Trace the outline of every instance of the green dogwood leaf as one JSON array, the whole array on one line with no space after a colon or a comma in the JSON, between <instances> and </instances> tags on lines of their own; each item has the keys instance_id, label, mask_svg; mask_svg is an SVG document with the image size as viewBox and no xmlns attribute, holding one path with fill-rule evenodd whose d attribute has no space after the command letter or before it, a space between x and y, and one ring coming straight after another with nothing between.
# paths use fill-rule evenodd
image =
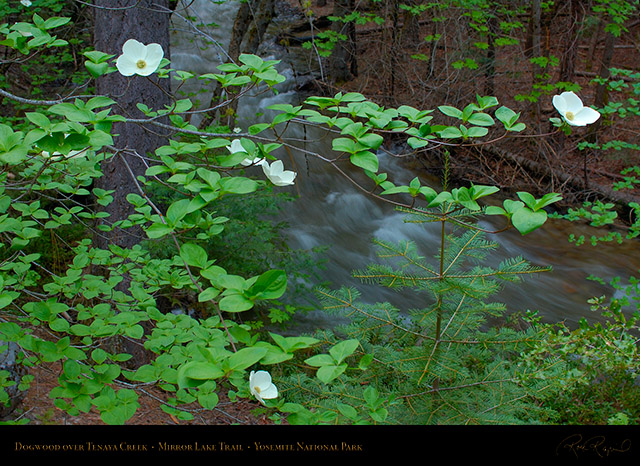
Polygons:
<instances>
[{"instance_id":1,"label":"green dogwood leaf","mask_svg":"<svg viewBox=\"0 0 640 466\"><path fill-rule=\"evenodd\" d=\"M273 333L269 332L269 334L280 348L281 348L288 353L292 353L294 351L310 347L320 342L318 339L311 337L286 337Z\"/></svg>"},{"instance_id":2,"label":"green dogwood leaf","mask_svg":"<svg viewBox=\"0 0 640 466\"><path fill-rule=\"evenodd\" d=\"M174 228L165 224L159 223L155 223L151 225L146 229L147 236L151 239L159 238L173 232Z\"/></svg>"},{"instance_id":3,"label":"green dogwood leaf","mask_svg":"<svg viewBox=\"0 0 640 466\"><path fill-rule=\"evenodd\" d=\"M110 67L108 63L95 63L88 60L84 62L85 66L90 74L94 77L98 77L107 73Z\"/></svg>"},{"instance_id":4,"label":"green dogwood leaf","mask_svg":"<svg viewBox=\"0 0 640 466\"><path fill-rule=\"evenodd\" d=\"M224 376L224 372L220 367L209 362L199 361L192 361L183 365L178 369L177 376L177 383L180 388L196 387L208 380L213 380Z\"/></svg>"},{"instance_id":5,"label":"green dogwood leaf","mask_svg":"<svg viewBox=\"0 0 640 466\"><path fill-rule=\"evenodd\" d=\"M254 364L264 357L268 352L267 348L261 347L247 347L239 350L224 360L222 365L226 372L227 373L233 371L246 369Z\"/></svg>"},{"instance_id":6,"label":"green dogwood leaf","mask_svg":"<svg viewBox=\"0 0 640 466\"><path fill-rule=\"evenodd\" d=\"M374 173L378 171L379 165L378 159L376 155L369 151L361 151L351 155L350 159L353 165L354 165Z\"/></svg>"},{"instance_id":7,"label":"green dogwood leaf","mask_svg":"<svg viewBox=\"0 0 640 466\"><path fill-rule=\"evenodd\" d=\"M287 278L286 273L282 270L270 270L260 275L254 284L247 290L246 294L257 299L276 299L282 296L286 290L287 284Z\"/></svg>"},{"instance_id":8,"label":"green dogwood leaf","mask_svg":"<svg viewBox=\"0 0 640 466\"><path fill-rule=\"evenodd\" d=\"M254 304L253 301L240 294L230 294L224 297L219 301L219 306L222 311L234 313L247 311L252 308Z\"/></svg>"},{"instance_id":9,"label":"green dogwood leaf","mask_svg":"<svg viewBox=\"0 0 640 466\"><path fill-rule=\"evenodd\" d=\"M359 341L356 339L349 339L341 342L332 347L329 353L334 359L337 364L341 363L344 359L352 354L357 349L359 345Z\"/></svg>"},{"instance_id":10,"label":"green dogwood leaf","mask_svg":"<svg viewBox=\"0 0 640 466\"><path fill-rule=\"evenodd\" d=\"M264 356L260 359L260 363L266 365L273 364L277 364L293 358L293 354L285 352L279 347L266 342L259 341L255 345L255 347L265 348L267 351Z\"/></svg>"},{"instance_id":11,"label":"green dogwood leaf","mask_svg":"<svg viewBox=\"0 0 640 466\"><path fill-rule=\"evenodd\" d=\"M543 225L547 219L547 213L543 210L533 211L527 207L522 207L514 212L511 217L511 221L514 227L523 235L525 235L533 231Z\"/></svg>"},{"instance_id":12,"label":"green dogwood leaf","mask_svg":"<svg viewBox=\"0 0 640 466\"><path fill-rule=\"evenodd\" d=\"M198 267L203 269L206 268L207 262L207 253L204 248L198 245L191 243L186 243L181 246L180 251L180 255L183 259L189 266Z\"/></svg>"},{"instance_id":13,"label":"green dogwood leaf","mask_svg":"<svg viewBox=\"0 0 640 466\"><path fill-rule=\"evenodd\" d=\"M335 362L331 355L325 354L318 354L304 360L304 362L314 367L320 367L333 364Z\"/></svg>"},{"instance_id":14,"label":"green dogwood leaf","mask_svg":"<svg viewBox=\"0 0 640 466\"><path fill-rule=\"evenodd\" d=\"M440 137L447 139L452 139L459 138L463 137L463 134L461 130L455 127L451 126L446 128L442 131L440 133Z\"/></svg>"},{"instance_id":15,"label":"green dogwood leaf","mask_svg":"<svg viewBox=\"0 0 640 466\"><path fill-rule=\"evenodd\" d=\"M318 369L316 375L321 381L325 383L329 383L333 380L340 376L347 368L347 364L342 364L338 365L330 365L324 366Z\"/></svg>"},{"instance_id":16,"label":"green dogwood leaf","mask_svg":"<svg viewBox=\"0 0 640 466\"><path fill-rule=\"evenodd\" d=\"M463 117L463 112L460 110L454 107L450 106L439 106L438 109L444 114L448 116L460 119L464 118Z\"/></svg>"},{"instance_id":17,"label":"green dogwood leaf","mask_svg":"<svg viewBox=\"0 0 640 466\"><path fill-rule=\"evenodd\" d=\"M480 126L491 126L495 124L493 118L489 115L485 113L474 113L469 117L468 122L473 125Z\"/></svg>"}]
</instances>

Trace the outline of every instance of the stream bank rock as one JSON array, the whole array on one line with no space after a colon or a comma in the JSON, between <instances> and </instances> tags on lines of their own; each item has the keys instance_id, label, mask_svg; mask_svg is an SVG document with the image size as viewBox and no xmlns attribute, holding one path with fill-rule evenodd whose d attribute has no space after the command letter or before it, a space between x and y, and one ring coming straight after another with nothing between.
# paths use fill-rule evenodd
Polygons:
<instances>
[{"instance_id":1,"label":"stream bank rock","mask_svg":"<svg viewBox=\"0 0 640 466\"><path fill-rule=\"evenodd\" d=\"M14 382L10 386L0 387L0 420L8 419L23 400L24 392L19 389L19 385L25 372L24 367L18 364L16 356L19 349L15 342L6 342L0 341L0 380L2 384Z\"/></svg>"}]
</instances>

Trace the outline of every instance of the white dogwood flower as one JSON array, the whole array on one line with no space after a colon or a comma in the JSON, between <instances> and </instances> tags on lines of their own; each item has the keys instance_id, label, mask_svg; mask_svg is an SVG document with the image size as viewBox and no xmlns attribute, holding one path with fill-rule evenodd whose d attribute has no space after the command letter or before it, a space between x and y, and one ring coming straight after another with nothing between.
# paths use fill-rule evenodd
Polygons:
<instances>
[{"instance_id":1,"label":"white dogwood flower","mask_svg":"<svg viewBox=\"0 0 640 466\"><path fill-rule=\"evenodd\" d=\"M227 148L232 154L235 153L239 153L241 152L246 153L246 151L242 145L240 140L238 139L233 139L230 146L227 146Z\"/></svg>"},{"instance_id":2,"label":"white dogwood flower","mask_svg":"<svg viewBox=\"0 0 640 466\"><path fill-rule=\"evenodd\" d=\"M227 147L231 154L240 153L244 153L249 155L244 148L241 143L240 139L233 139L231 145ZM249 158L246 158L240 162L243 166L260 165L266 162L264 158L257 157L253 159Z\"/></svg>"},{"instance_id":3,"label":"white dogwood flower","mask_svg":"<svg viewBox=\"0 0 640 466\"><path fill-rule=\"evenodd\" d=\"M161 45L154 43L145 45L134 39L128 39L123 46L123 54L119 56L116 62L116 66L119 72L125 76L131 76L135 74L142 76L147 76L156 71L160 64L164 55Z\"/></svg>"},{"instance_id":4,"label":"white dogwood flower","mask_svg":"<svg viewBox=\"0 0 640 466\"><path fill-rule=\"evenodd\" d=\"M29 0L20 0L20 2L23 6L28 7L32 6L32 2Z\"/></svg>"},{"instance_id":5,"label":"white dogwood flower","mask_svg":"<svg viewBox=\"0 0 640 466\"><path fill-rule=\"evenodd\" d=\"M592 108L584 106L582 100L573 92L569 91L553 97L552 101L554 106L568 124L574 126L585 126L598 120L600 113Z\"/></svg>"},{"instance_id":6,"label":"white dogwood flower","mask_svg":"<svg viewBox=\"0 0 640 466\"><path fill-rule=\"evenodd\" d=\"M277 160L270 165L266 161L261 164L264 172L267 177L274 185L279 186L286 186L294 184L294 180L297 174L298 173L284 169L283 161Z\"/></svg>"},{"instance_id":7,"label":"white dogwood flower","mask_svg":"<svg viewBox=\"0 0 640 466\"><path fill-rule=\"evenodd\" d=\"M251 371L249 379L250 391L253 396L255 396L258 401L264 405L265 404L264 399L272 399L277 398L278 394L277 387L272 382L270 374L266 371Z\"/></svg>"}]
</instances>

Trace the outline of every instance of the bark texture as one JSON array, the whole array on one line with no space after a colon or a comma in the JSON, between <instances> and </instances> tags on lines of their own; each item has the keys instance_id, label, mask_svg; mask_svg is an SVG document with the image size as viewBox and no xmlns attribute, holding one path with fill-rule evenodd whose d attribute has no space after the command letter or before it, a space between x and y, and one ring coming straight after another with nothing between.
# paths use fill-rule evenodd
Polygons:
<instances>
[{"instance_id":1,"label":"bark texture","mask_svg":"<svg viewBox=\"0 0 640 466\"><path fill-rule=\"evenodd\" d=\"M335 45L330 57L330 79L335 83L342 83L350 80L358 74L356 51L356 40L355 25L352 21L344 22L336 20L331 28L337 33L346 37L346 40L338 40ZM334 0L333 16L340 18L347 16L354 11L355 5L353 0Z\"/></svg>"},{"instance_id":2,"label":"bark texture","mask_svg":"<svg viewBox=\"0 0 640 466\"><path fill-rule=\"evenodd\" d=\"M163 47L165 57L169 59L169 26L170 12L168 0L94 0L94 45L96 49L111 54L120 55L125 41L132 38L145 44L158 43ZM102 164L103 176L95 182L101 189L114 190L113 202L104 209L111 216L106 220L110 223L125 219L135 211L125 198L131 193L139 194L135 178L145 173L147 166L142 158L167 142L167 136L152 127L123 122L114 124L112 132L117 153ZM153 109L162 108L169 103L169 79L159 79L156 74L146 77L138 76L126 77L117 72L98 78L96 88L97 94L111 96L117 103L117 113L130 118L144 118L144 114L135 105L140 102ZM144 233L140 227L128 228L116 228L109 232L102 232L96 237L95 246L106 249L110 246L130 248L144 239ZM149 357L143 346L136 341L128 339L115 339L107 344L108 351L125 352L133 356L129 363L133 368L146 363ZM129 294L130 278L125 274L124 279L115 287L119 291Z\"/></svg>"},{"instance_id":3,"label":"bark texture","mask_svg":"<svg viewBox=\"0 0 640 466\"><path fill-rule=\"evenodd\" d=\"M228 55L230 61L237 62L239 56L244 53L256 55L265 33L275 14L275 0L248 0L240 5L233 27L229 44ZM200 126L204 129L217 119L231 127L235 126L235 121L238 101L234 100L230 105L224 115L216 111L208 112ZM216 104L222 100L224 91L218 83L213 92L212 102ZM222 121L223 116L227 119Z\"/></svg>"},{"instance_id":4,"label":"bark texture","mask_svg":"<svg viewBox=\"0 0 640 466\"><path fill-rule=\"evenodd\" d=\"M132 38L145 44L158 43L162 46L166 58L169 58L169 23L170 13L168 0L95 0L94 5L94 45L96 50L120 56L125 41ZM104 176L96 182L102 189L115 190L114 201L105 209L110 215L109 222L125 218L133 212L133 208L126 200L127 194L138 191L131 173L136 176L144 174L146 166L140 156L154 152L157 147L166 144L167 137L156 129L129 123L115 123L113 129L115 147L123 151L103 163ZM136 106L139 101L151 108L160 108L169 103L169 79L158 79L157 74L147 77L137 76L127 77L115 72L98 78L95 91L101 95L108 95L117 101L117 109L122 115L132 118L145 118ZM139 242L142 232L137 228L119 229L98 238L98 246L105 247L110 243L122 247L131 247Z\"/></svg>"}]
</instances>

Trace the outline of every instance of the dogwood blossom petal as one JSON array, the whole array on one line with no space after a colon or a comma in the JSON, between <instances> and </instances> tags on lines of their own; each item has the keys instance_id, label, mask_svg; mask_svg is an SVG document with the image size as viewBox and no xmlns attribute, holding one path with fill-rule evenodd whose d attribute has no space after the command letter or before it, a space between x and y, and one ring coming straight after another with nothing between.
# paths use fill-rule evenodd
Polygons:
<instances>
[{"instance_id":1,"label":"dogwood blossom petal","mask_svg":"<svg viewBox=\"0 0 640 466\"><path fill-rule=\"evenodd\" d=\"M253 396L255 396L258 401L265 405L264 399L272 399L278 397L278 391L276 386L272 382L270 374L266 371L251 371L249 379L250 391Z\"/></svg>"},{"instance_id":2,"label":"dogwood blossom petal","mask_svg":"<svg viewBox=\"0 0 640 466\"><path fill-rule=\"evenodd\" d=\"M278 391L276 386L272 383L271 384L267 386L267 388L262 390L261 393L261 397L264 399L272 399L277 398L278 394Z\"/></svg>"},{"instance_id":3,"label":"dogwood blossom petal","mask_svg":"<svg viewBox=\"0 0 640 466\"><path fill-rule=\"evenodd\" d=\"M125 76L131 76L135 74L142 76L147 76L156 71L160 64L164 55L162 47L158 44L153 43L148 45L145 45L134 39L128 39L122 47L123 53L118 58L116 62L116 66L119 72Z\"/></svg>"},{"instance_id":4,"label":"dogwood blossom petal","mask_svg":"<svg viewBox=\"0 0 640 466\"><path fill-rule=\"evenodd\" d=\"M124 55L132 57L139 57L143 58L146 54L146 46L140 42L134 39L129 39L123 44L122 49Z\"/></svg>"},{"instance_id":5,"label":"dogwood blossom petal","mask_svg":"<svg viewBox=\"0 0 640 466\"><path fill-rule=\"evenodd\" d=\"M231 141L231 145L226 147L230 153L234 154L239 153L244 153L249 155L246 150L242 145L240 139L235 139ZM264 158L257 157L252 159L248 157L241 161L242 166L260 165L267 162Z\"/></svg>"},{"instance_id":6,"label":"dogwood blossom petal","mask_svg":"<svg viewBox=\"0 0 640 466\"><path fill-rule=\"evenodd\" d=\"M555 95L552 100L553 105L560 114L563 116L567 109L566 101L562 95Z\"/></svg>"},{"instance_id":7,"label":"dogwood blossom petal","mask_svg":"<svg viewBox=\"0 0 640 466\"><path fill-rule=\"evenodd\" d=\"M238 139L233 139L230 146L227 146L227 148L232 154L235 153L242 152L246 153L246 151L242 145L240 140Z\"/></svg>"},{"instance_id":8,"label":"dogwood blossom petal","mask_svg":"<svg viewBox=\"0 0 640 466\"><path fill-rule=\"evenodd\" d=\"M574 125L579 126L585 126L593 123L600 118L600 113L597 111L589 107L585 107L575 114L574 119Z\"/></svg>"},{"instance_id":9,"label":"dogwood blossom petal","mask_svg":"<svg viewBox=\"0 0 640 466\"><path fill-rule=\"evenodd\" d=\"M164 56L164 53L161 45L156 43L152 43L147 46L146 56L145 58L150 71L149 70L149 74L155 72L159 66Z\"/></svg>"},{"instance_id":10,"label":"dogwood blossom petal","mask_svg":"<svg viewBox=\"0 0 640 466\"><path fill-rule=\"evenodd\" d=\"M559 96L563 99L565 105L565 111L571 111L576 112L584 107L582 100L572 91L564 92Z\"/></svg>"},{"instance_id":11,"label":"dogwood blossom petal","mask_svg":"<svg viewBox=\"0 0 640 466\"><path fill-rule=\"evenodd\" d=\"M585 126L595 122L600 117L600 113L589 107L585 107L579 97L573 91L567 91L553 97L552 102L555 108L569 125L576 126Z\"/></svg>"},{"instance_id":12,"label":"dogwood blossom petal","mask_svg":"<svg viewBox=\"0 0 640 466\"><path fill-rule=\"evenodd\" d=\"M127 55L122 55L118 57L116 62L116 66L118 70L122 75L127 76L131 76L136 74L136 64L135 60L131 57Z\"/></svg>"},{"instance_id":13,"label":"dogwood blossom petal","mask_svg":"<svg viewBox=\"0 0 640 466\"><path fill-rule=\"evenodd\" d=\"M279 186L286 186L294 184L294 180L298 173L288 170L284 170L284 166L282 161L278 160L269 165L268 163L263 163L262 166L264 172L267 177L274 185Z\"/></svg>"}]
</instances>

